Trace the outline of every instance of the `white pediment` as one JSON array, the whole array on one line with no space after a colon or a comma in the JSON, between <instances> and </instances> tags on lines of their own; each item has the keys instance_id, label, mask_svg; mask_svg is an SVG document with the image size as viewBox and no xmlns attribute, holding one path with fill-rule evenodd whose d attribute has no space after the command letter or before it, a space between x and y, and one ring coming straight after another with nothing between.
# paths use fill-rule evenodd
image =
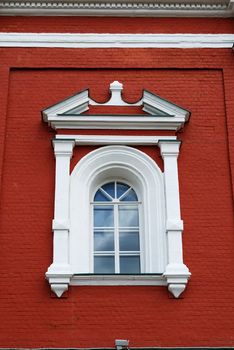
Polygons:
<instances>
[{"instance_id":1,"label":"white pediment","mask_svg":"<svg viewBox=\"0 0 234 350\"><path fill-rule=\"evenodd\" d=\"M143 90L142 98L137 103L129 103L123 100L122 95L123 85L117 81L110 84L110 99L104 103L99 103L93 100L89 95L89 90L87 89L76 94L42 111L43 119L46 122L54 129L129 129L135 129L174 130L176 131L182 128L184 124L189 118L190 112L164 99L157 95L146 90ZM144 113L139 115L127 114L112 114L111 107L116 106L130 107L135 106L141 106ZM105 106L110 107L110 113L101 115L97 114L92 115L82 114L89 110L89 106Z\"/></svg>"}]
</instances>

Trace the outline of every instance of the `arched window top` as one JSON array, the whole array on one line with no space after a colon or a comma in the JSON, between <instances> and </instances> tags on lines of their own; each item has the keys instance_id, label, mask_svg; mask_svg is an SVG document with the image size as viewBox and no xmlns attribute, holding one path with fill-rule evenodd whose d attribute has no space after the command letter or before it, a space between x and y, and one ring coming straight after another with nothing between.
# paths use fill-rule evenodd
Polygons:
<instances>
[{"instance_id":1,"label":"arched window top","mask_svg":"<svg viewBox=\"0 0 234 350\"><path fill-rule=\"evenodd\" d=\"M131 202L138 201L138 197L137 197L136 193L132 187L125 183L117 181L113 181L104 184L98 189L94 196L94 202L112 202L116 201L125 202Z\"/></svg>"}]
</instances>

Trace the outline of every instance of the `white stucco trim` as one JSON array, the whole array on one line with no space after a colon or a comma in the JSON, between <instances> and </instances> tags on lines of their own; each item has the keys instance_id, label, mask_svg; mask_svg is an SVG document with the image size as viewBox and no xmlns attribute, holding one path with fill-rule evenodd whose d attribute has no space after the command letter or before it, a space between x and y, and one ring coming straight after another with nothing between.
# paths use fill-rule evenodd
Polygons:
<instances>
[{"instance_id":1,"label":"white stucco trim","mask_svg":"<svg viewBox=\"0 0 234 350\"><path fill-rule=\"evenodd\" d=\"M123 84L115 80L110 86L110 99L104 103L99 103L91 99L88 88L58 103L47 108L42 111L43 120L49 124L54 129L119 129L143 130L147 129L156 130L173 130L177 131L183 127L185 122L189 121L190 112L146 90L143 90L142 97L137 103L130 104L122 99ZM141 106L142 110L148 114L143 114L133 115L131 114L119 115L112 114L96 115L80 114L89 110L89 105L114 106Z\"/></svg>"},{"instance_id":2,"label":"white stucco trim","mask_svg":"<svg viewBox=\"0 0 234 350\"><path fill-rule=\"evenodd\" d=\"M164 162L164 174L154 161L146 154L134 148L116 144L99 148L89 153L78 162L69 176L69 170L73 147L77 142L78 137L73 135L66 139L57 134L57 138L53 142L56 161L55 212L52 228L54 233L53 261L45 275L58 298L67 290L69 285L167 285L170 292L177 297L183 292L190 276L187 266L183 263L182 248L182 239L183 223L180 217L180 211L177 160L180 143L172 137L157 139ZM93 276L92 251L92 222L91 203L93 194L101 184L112 179L117 179L131 182L140 200L143 204L141 211L142 245L143 253L142 257L144 269L142 275L130 276ZM110 143L116 141L114 135L108 139ZM141 142L145 138L137 136L135 140ZM128 136L124 136L126 144ZM129 136L129 142L131 145L131 136Z\"/></svg>"},{"instance_id":3,"label":"white stucco trim","mask_svg":"<svg viewBox=\"0 0 234 350\"><path fill-rule=\"evenodd\" d=\"M94 194L100 185L111 180L115 179L128 182L133 186L137 194L139 200L143 203L140 214L141 218L140 222L144 233L142 237L143 260L144 270L141 272L154 273L163 273L165 268L166 258L165 248L166 238L164 234L165 230L165 205L163 181L163 174L155 162L146 154L134 148L123 146L114 145L103 147L91 152L80 160L71 173L70 190L70 261L74 274L93 273L91 235L92 237L91 202Z\"/></svg>"},{"instance_id":4,"label":"white stucco trim","mask_svg":"<svg viewBox=\"0 0 234 350\"><path fill-rule=\"evenodd\" d=\"M13 0L9 1L0 1L0 15L43 16L101 16L138 16L163 17L163 16L172 17L229 17L233 16L233 0L184 0L178 1L158 0L160 1L144 0L140 1L134 0L112 0L114 1L97 0L90 2L83 0L69 0L65 1L55 0L46 1L40 0L27 0L22 1Z\"/></svg>"},{"instance_id":5,"label":"white stucco trim","mask_svg":"<svg viewBox=\"0 0 234 350\"><path fill-rule=\"evenodd\" d=\"M182 234L183 232L183 222L181 219L179 190L179 183L177 159L179 155L179 151L181 142L179 140L175 141L163 141L163 140L158 143L164 163L164 184L166 203L166 224L167 246L167 253L168 259L166 268L164 272L164 276L167 280L169 292L170 290L176 298L185 290L189 278L191 274L187 266L183 262Z\"/></svg>"},{"instance_id":6,"label":"white stucco trim","mask_svg":"<svg viewBox=\"0 0 234 350\"><path fill-rule=\"evenodd\" d=\"M232 48L234 40L234 34L153 34L116 34L118 33L112 34L107 33L103 34L97 33L77 34L63 33L2 33L0 35L0 47L31 47L66 48L179 48L183 49L202 48Z\"/></svg>"},{"instance_id":7,"label":"white stucco trim","mask_svg":"<svg viewBox=\"0 0 234 350\"><path fill-rule=\"evenodd\" d=\"M46 272L46 276L51 286L52 291L59 297L68 289L68 285L72 276L72 268L69 262L69 253L68 249L69 241L69 202L70 196L69 192L70 186L70 160L73 153L74 141L72 140L60 140L58 141L54 140L53 143L55 159L56 159L55 180L55 190L54 213L54 219L52 225L53 235L53 261Z\"/></svg>"},{"instance_id":8,"label":"white stucco trim","mask_svg":"<svg viewBox=\"0 0 234 350\"><path fill-rule=\"evenodd\" d=\"M62 135L60 134L55 136L56 140L74 140L75 144L79 146L86 145L157 145L160 140L175 140L178 138L175 136L133 136L127 135L129 136L109 135Z\"/></svg>"},{"instance_id":9,"label":"white stucco trim","mask_svg":"<svg viewBox=\"0 0 234 350\"><path fill-rule=\"evenodd\" d=\"M106 285L110 286L125 285L143 285L148 286L146 285L155 286L167 286L167 282L163 276L164 275L154 275L156 274L148 275L144 275L73 275L71 279L70 286L78 286L87 285L92 286Z\"/></svg>"},{"instance_id":10,"label":"white stucco trim","mask_svg":"<svg viewBox=\"0 0 234 350\"><path fill-rule=\"evenodd\" d=\"M101 116L90 115L82 115L78 116L74 116L54 117L49 123L52 128L56 129L108 129L112 130L115 129L122 130L126 129L131 130L171 130L178 131L183 127L185 122L185 118L176 116L162 117L145 115L137 116L133 115L109 116L105 115Z\"/></svg>"}]
</instances>

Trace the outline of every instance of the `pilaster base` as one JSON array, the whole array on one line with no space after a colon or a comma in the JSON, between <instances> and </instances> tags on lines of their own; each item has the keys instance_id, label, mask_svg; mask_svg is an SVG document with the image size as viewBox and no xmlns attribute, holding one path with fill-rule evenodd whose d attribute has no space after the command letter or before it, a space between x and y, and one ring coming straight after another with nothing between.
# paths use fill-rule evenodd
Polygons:
<instances>
[{"instance_id":1,"label":"pilaster base","mask_svg":"<svg viewBox=\"0 0 234 350\"><path fill-rule=\"evenodd\" d=\"M182 264L178 264L174 263L176 264L171 264L167 265L166 270L164 274L164 276L166 280L168 285L168 289L172 294L175 298L178 298L182 293L185 289L191 274L188 269L186 265Z\"/></svg>"},{"instance_id":2,"label":"pilaster base","mask_svg":"<svg viewBox=\"0 0 234 350\"><path fill-rule=\"evenodd\" d=\"M51 289L56 295L56 296L60 298L64 292L68 290L68 287L70 283L73 273L72 273L69 265L56 265L52 264L46 273L46 277L51 287Z\"/></svg>"}]
</instances>

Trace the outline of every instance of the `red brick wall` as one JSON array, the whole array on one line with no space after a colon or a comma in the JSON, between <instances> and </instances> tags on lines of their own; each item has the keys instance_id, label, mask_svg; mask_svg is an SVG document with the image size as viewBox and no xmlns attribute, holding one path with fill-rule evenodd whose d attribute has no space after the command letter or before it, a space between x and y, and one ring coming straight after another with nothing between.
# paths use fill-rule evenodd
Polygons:
<instances>
[{"instance_id":1,"label":"red brick wall","mask_svg":"<svg viewBox=\"0 0 234 350\"><path fill-rule=\"evenodd\" d=\"M116 338L130 339L130 346L234 346L233 282L234 256L232 181L234 158L233 52L229 49L165 49L34 49L28 48L22 49L0 49L0 110L1 122L0 126L1 214L1 238L0 343L0 347L96 347L113 346ZM185 221L184 240L184 258L193 275L187 289L179 300L173 299L165 287L70 287L67 298L58 299L51 296L50 289L43 276L51 262L52 254L51 222L53 215L54 173L54 159L50 141L55 134L41 120L40 111L45 108L89 86L92 98L102 101L108 98L108 86L114 79L124 83L124 96L126 100L134 101L140 98L143 87L189 110L193 113L189 123L178 136L183 142L179 162L182 217ZM3 18L2 31L34 31L38 30L80 32L106 31L111 23L110 19L61 18L56 20L36 18ZM169 32L169 22L177 28L176 32L198 32L200 27L204 32L231 32L230 20L183 20L153 19L152 32ZM112 19L117 24L112 31L127 32L137 31L137 24L149 31L151 19ZM83 147L75 152L72 165L93 148ZM156 150L149 147L142 148L162 167L162 163Z\"/></svg>"},{"instance_id":2,"label":"red brick wall","mask_svg":"<svg viewBox=\"0 0 234 350\"><path fill-rule=\"evenodd\" d=\"M125 33L211 33L233 33L233 19L214 18L142 18L96 17L68 17L59 17L59 19L54 17L1 17L0 32L47 32L70 33Z\"/></svg>"}]
</instances>

